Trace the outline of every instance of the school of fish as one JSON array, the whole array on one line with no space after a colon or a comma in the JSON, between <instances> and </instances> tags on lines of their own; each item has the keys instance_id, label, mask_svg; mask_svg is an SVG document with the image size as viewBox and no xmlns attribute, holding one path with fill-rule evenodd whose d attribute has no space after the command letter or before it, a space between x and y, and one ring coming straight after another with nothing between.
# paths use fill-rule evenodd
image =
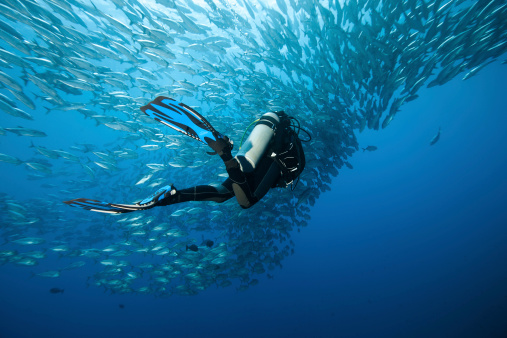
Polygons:
<instances>
[{"instance_id":1,"label":"school of fish","mask_svg":"<svg viewBox=\"0 0 507 338\"><path fill-rule=\"evenodd\" d=\"M84 281L112 293L162 296L196 294L212 286L246 289L258 283L261 275L270 278L294 250L291 233L307 226L311 207L343 166L353 168L348 160L360 147L353 132L388 127L404 104L417 98L419 89L442 85L457 77L467 80L487 65L503 57L507 51L507 3L503 0L402 0L278 0L274 1L254 0L3 0L0 4L0 141L0 168L3 173L21 170L37 189L19 200L1 191L0 264L24 265L37 278L56 278L87 265L96 271ZM242 210L234 199L220 205L211 202L174 205L121 216L102 215L68 208L61 201L81 197L126 204L146 197L159 187L173 182L178 189L222 181L227 177L220 158L204 153L210 149L146 117L138 108L160 95L171 96L197 109L220 131L238 144L247 126L266 111L284 110L297 118L313 138L305 144L306 168L296 189L274 189L252 209ZM80 128L92 135L113 135L113 141L105 143L59 141L59 148L46 145L59 134L43 122L48 115L69 114L78 122L64 127L72 133ZM24 149L25 157L12 155L14 144ZM363 152L376 150L375 146L363 147Z\"/></svg>"}]
</instances>

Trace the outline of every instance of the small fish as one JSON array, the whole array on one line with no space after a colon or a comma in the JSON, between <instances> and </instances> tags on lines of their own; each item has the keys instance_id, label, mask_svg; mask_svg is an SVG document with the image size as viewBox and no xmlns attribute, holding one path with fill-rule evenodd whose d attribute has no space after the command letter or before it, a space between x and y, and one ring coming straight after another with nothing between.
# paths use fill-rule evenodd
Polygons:
<instances>
[{"instance_id":1,"label":"small fish","mask_svg":"<svg viewBox=\"0 0 507 338\"><path fill-rule=\"evenodd\" d=\"M195 208L188 209L187 212L188 214L192 214L192 215L200 213L204 211L204 209L199 207L193 207Z\"/></svg>"},{"instance_id":2,"label":"small fish","mask_svg":"<svg viewBox=\"0 0 507 338\"><path fill-rule=\"evenodd\" d=\"M3 258L15 256L17 253L17 251L13 250L2 250L4 251L0 251L0 258Z\"/></svg>"},{"instance_id":3,"label":"small fish","mask_svg":"<svg viewBox=\"0 0 507 338\"><path fill-rule=\"evenodd\" d=\"M43 172L47 174L51 174L52 172L51 168L48 166L44 164L35 162L26 162L25 165L26 165L30 168L38 171Z\"/></svg>"},{"instance_id":4,"label":"small fish","mask_svg":"<svg viewBox=\"0 0 507 338\"><path fill-rule=\"evenodd\" d=\"M24 257L17 259L13 260L13 263L18 264L16 265L32 266L38 265L38 261L36 259L29 257Z\"/></svg>"},{"instance_id":5,"label":"small fish","mask_svg":"<svg viewBox=\"0 0 507 338\"><path fill-rule=\"evenodd\" d=\"M40 273L37 274L37 276L52 278L55 278L60 276L60 272L59 270L56 270L52 271L47 271Z\"/></svg>"},{"instance_id":6,"label":"small fish","mask_svg":"<svg viewBox=\"0 0 507 338\"><path fill-rule=\"evenodd\" d=\"M55 288L52 288L48 291L53 294L64 293L64 289L62 289L54 287Z\"/></svg>"},{"instance_id":7,"label":"small fish","mask_svg":"<svg viewBox=\"0 0 507 338\"><path fill-rule=\"evenodd\" d=\"M43 137L47 136L47 134L41 131L25 128L20 126L16 128L3 128L6 130L16 134L16 135L20 136L39 137Z\"/></svg>"},{"instance_id":8,"label":"small fish","mask_svg":"<svg viewBox=\"0 0 507 338\"><path fill-rule=\"evenodd\" d=\"M71 161L76 162L80 162L79 157L76 156L65 151L59 150L54 150L54 152L58 154L60 156Z\"/></svg>"},{"instance_id":9,"label":"small fish","mask_svg":"<svg viewBox=\"0 0 507 338\"><path fill-rule=\"evenodd\" d=\"M118 264L118 261L113 259L108 259L100 261L100 263L106 266L114 266Z\"/></svg>"},{"instance_id":10,"label":"small fish","mask_svg":"<svg viewBox=\"0 0 507 338\"><path fill-rule=\"evenodd\" d=\"M62 270L67 270L81 267L85 265L87 263L83 261L76 261L63 268Z\"/></svg>"},{"instance_id":11,"label":"small fish","mask_svg":"<svg viewBox=\"0 0 507 338\"><path fill-rule=\"evenodd\" d=\"M189 245L191 246L186 245L186 251L190 250L196 252L198 251L198 249L197 245L193 244Z\"/></svg>"},{"instance_id":12,"label":"small fish","mask_svg":"<svg viewBox=\"0 0 507 338\"><path fill-rule=\"evenodd\" d=\"M22 245L34 245L43 243L46 241L42 238L32 237L24 237L26 238L22 238L15 240L11 241L14 243Z\"/></svg>"},{"instance_id":13,"label":"small fish","mask_svg":"<svg viewBox=\"0 0 507 338\"><path fill-rule=\"evenodd\" d=\"M364 151L369 151L371 151L369 152L374 151L378 149L376 146L369 145L371 146L367 146L366 148L362 148L364 153Z\"/></svg>"},{"instance_id":14,"label":"small fish","mask_svg":"<svg viewBox=\"0 0 507 338\"><path fill-rule=\"evenodd\" d=\"M441 129L439 128L438 132L437 133L432 139L430 142L430 145L434 145L435 143L439 141Z\"/></svg>"},{"instance_id":15,"label":"small fish","mask_svg":"<svg viewBox=\"0 0 507 338\"><path fill-rule=\"evenodd\" d=\"M217 258L216 258L211 261L212 264L217 264L215 265L224 264L227 260L225 258L221 257Z\"/></svg>"},{"instance_id":16,"label":"small fish","mask_svg":"<svg viewBox=\"0 0 507 338\"><path fill-rule=\"evenodd\" d=\"M0 109L4 112L13 116L23 118L29 120L33 120L33 117L28 113L16 107L10 101L9 103L10 100L6 98L4 99L0 97Z\"/></svg>"},{"instance_id":17,"label":"small fish","mask_svg":"<svg viewBox=\"0 0 507 338\"><path fill-rule=\"evenodd\" d=\"M107 170L118 170L118 168L113 164L104 162L94 161L95 164Z\"/></svg>"},{"instance_id":18,"label":"small fish","mask_svg":"<svg viewBox=\"0 0 507 338\"><path fill-rule=\"evenodd\" d=\"M16 91L21 92L22 92L22 87L11 77L5 73L1 71L0 72L0 82L8 86Z\"/></svg>"},{"instance_id":19,"label":"small fish","mask_svg":"<svg viewBox=\"0 0 507 338\"><path fill-rule=\"evenodd\" d=\"M170 215L170 216L177 217L178 217L186 213L186 209L179 209L177 210Z\"/></svg>"},{"instance_id":20,"label":"small fish","mask_svg":"<svg viewBox=\"0 0 507 338\"><path fill-rule=\"evenodd\" d=\"M166 165L164 164L158 164L154 163L152 164L146 164L146 166L153 170L158 171L158 170L162 170L166 168Z\"/></svg>"},{"instance_id":21,"label":"small fish","mask_svg":"<svg viewBox=\"0 0 507 338\"><path fill-rule=\"evenodd\" d=\"M135 185L141 185L143 184L147 181L154 175L150 174L147 174L149 175L146 175L139 180Z\"/></svg>"},{"instance_id":22,"label":"small fish","mask_svg":"<svg viewBox=\"0 0 507 338\"><path fill-rule=\"evenodd\" d=\"M33 110L37 109L36 108L35 105L31 99L26 95L22 92L18 92L14 90L12 90L8 88L11 93L21 102L29 108Z\"/></svg>"},{"instance_id":23,"label":"small fish","mask_svg":"<svg viewBox=\"0 0 507 338\"><path fill-rule=\"evenodd\" d=\"M54 66L54 64L52 61L45 58L33 57L26 57L22 58L24 59L43 67L48 67L50 68Z\"/></svg>"},{"instance_id":24,"label":"small fish","mask_svg":"<svg viewBox=\"0 0 507 338\"><path fill-rule=\"evenodd\" d=\"M8 163L12 163L13 164L18 165L24 162L18 159L18 158L8 155L0 153L0 161Z\"/></svg>"},{"instance_id":25,"label":"small fish","mask_svg":"<svg viewBox=\"0 0 507 338\"><path fill-rule=\"evenodd\" d=\"M69 251L69 249L67 245L59 245L55 247L52 247L51 249L52 251L57 252L64 252Z\"/></svg>"},{"instance_id":26,"label":"small fish","mask_svg":"<svg viewBox=\"0 0 507 338\"><path fill-rule=\"evenodd\" d=\"M134 159L138 158L138 156L137 152L134 151L129 149L125 148L117 154L117 156L122 158L129 159Z\"/></svg>"},{"instance_id":27,"label":"small fish","mask_svg":"<svg viewBox=\"0 0 507 338\"><path fill-rule=\"evenodd\" d=\"M140 147L143 149L149 151L153 151L161 149L161 146L159 145L144 145Z\"/></svg>"},{"instance_id":28,"label":"small fish","mask_svg":"<svg viewBox=\"0 0 507 338\"><path fill-rule=\"evenodd\" d=\"M88 166L84 164L81 164L82 167L89 176L93 179L95 176L93 170Z\"/></svg>"},{"instance_id":29,"label":"small fish","mask_svg":"<svg viewBox=\"0 0 507 338\"><path fill-rule=\"evenodd\" d=\"M47 148L35 146L32 141L30 148L34 148L41 154L49 158L56 159L60 157L60 155L55 151L47 149Z\"/></svg>"},{"instance_id":30,"label":"small fish","mask_svg":"<svg viewBox=\"0 0 507 338\"><path fill-rule=\"evenodd\" d=\"M41 259L46 257L45 250L39 250L35 251L25 252L24 251L23 256L36 259Z\"/></svg>"}]
</instances>

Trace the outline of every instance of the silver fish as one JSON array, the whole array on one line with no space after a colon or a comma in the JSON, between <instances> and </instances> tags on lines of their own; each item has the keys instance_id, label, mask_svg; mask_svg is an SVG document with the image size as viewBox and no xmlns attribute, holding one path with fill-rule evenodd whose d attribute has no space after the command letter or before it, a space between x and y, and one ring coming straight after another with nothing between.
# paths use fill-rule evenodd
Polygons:
<instances>
[{"instance_id":1,"label":"silver fish","mask_svg":"<svg viewBox=\"0 0 507 338\"><path fill-rule=\"evenodd\" d=\"M47 136L45 132L33 129L30 129L22 127L19 127L15 128L6 128L4 129L15 134L19 136L39 137L45 137Z\"/></svg>"},{"instance_id":2,"label":"silver fish","mask_svg":"<svg viewBox=\"0 0 507 338\"><path fill-rule=\"evenodd\" d=\"M17 165L21 164L24 162L17 158L12 156L0 153L0 160L1 162L10 163Z\"/></svg>"},{"instance_id":3,"label":"silver fish","mask_svg":"<svg viewBox=\"0 0 507 338\"><path fill-rule=\"evenodd\" d=\"M22 87L11 77L5 73L1 71L0 72L0 82L7 86L19 92L22 92Z\"/></svg>"},{"instance_id":4,"label":"silver fish","mask_svg":"<svg viewBox=\"0 0 507 338\"><path fill-rule=\"evenodd\" d=\"M13 240L12 243L15 243L21 245L36 245L44 243L46 241L42 238L34 237L26 237L15 240Z\"/></svg>"}]
</instances>

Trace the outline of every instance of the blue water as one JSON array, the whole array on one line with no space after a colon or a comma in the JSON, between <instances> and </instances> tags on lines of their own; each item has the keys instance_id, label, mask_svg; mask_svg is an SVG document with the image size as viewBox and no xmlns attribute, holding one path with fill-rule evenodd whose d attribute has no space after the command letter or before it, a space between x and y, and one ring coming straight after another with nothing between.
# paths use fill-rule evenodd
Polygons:
<instances>
[{"instance_id":1,"label":"blue water","mask_svg":"<svg viewBox=\"0 0 507 338\"><path fill-rule=\"evenodd\" d=\"M312 209L309 224L291 237L295 244L295 253L284 260L272 279L260 275L260 283L243 292L230 288L210 288L196 296L172 296L168 298L155 298L150 296L110 295L95 287L86 287L84 280L95 270L89 265L67 272L57 279L30 278L30 268L5 265L0 269L0 337L503 337L507 336L507 254L506 167L507 135L504 130L507 123L505 88L507 84L507 67L495 62L467 81L456 79L441 87L420 90L418 99L407 104L388 127L381 131L365 131L357 134L360 146L375 145L379 149L373 152L357 152L349 160L355 169L342 169L332 183L332 190L321 195ZM434 146L428 145L440 126L442 133L440 139ZM47 291L54 286L65 289L64 294L52 294ZM26 193L35 188L27 180L21 190Z\"/></svg>"}]
</instances>

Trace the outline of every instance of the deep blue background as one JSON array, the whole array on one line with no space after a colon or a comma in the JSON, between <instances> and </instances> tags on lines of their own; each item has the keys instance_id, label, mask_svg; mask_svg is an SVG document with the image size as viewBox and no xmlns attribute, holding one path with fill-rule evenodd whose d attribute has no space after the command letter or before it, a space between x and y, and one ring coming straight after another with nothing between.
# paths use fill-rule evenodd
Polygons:
<instances>
[{"instance_id":1,"label":"deep blue background","mask_svg":"<svg viewBox=\"0 0 507 338\"><path fill-rule=\"evenodd\" d=\"M420 98L405 105L386 130L358 133L360 146L377 145L376 152L358 152L350 160L355 169L343 169L332 184L332 191L322 194L311 212L312 218L308 227L291 235L297 247L294 255L285 259L283 269L274 271L274 279L262 279L258 285L242 293L231 288L208 290L194 297L175 296L159 299L148 296L109 295L94 287L86 288L84 280L92 271L85 267L70 271L57 279L29 278L29 268L4 265L0 270L0 337L350 337L507 337L507 245L506 177L507 159L507 99L505 93L507 82L507 67L495 62L467 81L455 80L442 87L421 90ZM440 126L442 130L440 141L433 146L428 145ZM49 294L48 289L56 286L66 289L63 294Z\"/></svg>"}]
</instances>

